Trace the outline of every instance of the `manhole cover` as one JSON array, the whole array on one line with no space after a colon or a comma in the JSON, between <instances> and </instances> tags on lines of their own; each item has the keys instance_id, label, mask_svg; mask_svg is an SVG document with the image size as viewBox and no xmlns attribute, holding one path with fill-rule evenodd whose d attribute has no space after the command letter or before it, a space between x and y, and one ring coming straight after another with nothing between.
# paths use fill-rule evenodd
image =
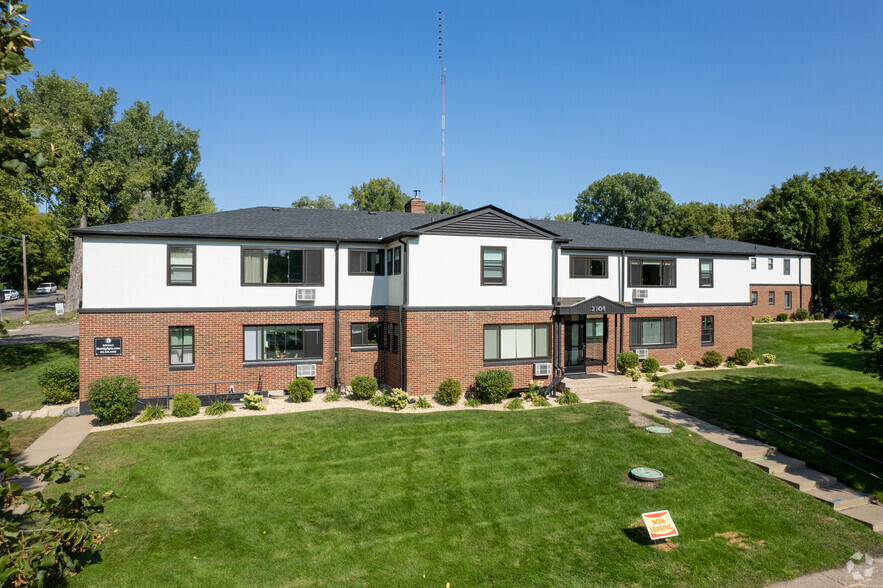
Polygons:
<instances>
[{"instance_id":1,"label":"manhole cover","mask_svg":"<svg viewBox=\"0 0 883 588\"><path fill-rule=\"evenodd\" d=\"M635 479L642 481L658 481L664 479L664 474L657 469L645 467L639 467L631 470L630 475Z\"/></svg>"},{"instance_id":2,"label":"manhole cover","mask_svg":"<svg viewBox=\"0 0 883 588\"><path fill-rule=\"evenodd\" d=\"M655 434L671 434L672 430L668 427L658 426L649 426L644 429L648 432Z\"/></svg>"}]
</instances>

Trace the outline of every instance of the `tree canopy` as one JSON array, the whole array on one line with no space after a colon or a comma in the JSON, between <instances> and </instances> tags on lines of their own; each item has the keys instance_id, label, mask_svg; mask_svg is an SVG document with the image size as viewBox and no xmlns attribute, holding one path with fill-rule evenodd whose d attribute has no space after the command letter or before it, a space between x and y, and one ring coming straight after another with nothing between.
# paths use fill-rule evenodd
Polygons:
<instances>
[{"instance_id":1,"label":"tree canopy","mask_svg":"<svg viewBox=\"0 0 883 588\"><path fill-rule=\"evenodd\" d=\"M392 212L403 211L409 198L401 189L399 184L388 178L373 178L359 186L352 186L349 197L353 202L355 210L387 211Z\"/></svg>"},{"instance_id":2,"label":"tree canopy","mask_svg":"<svg viewBox=\"0 0 883 588\"><path fill-rule=\"evenodd\" d=\"M638 230L665 234L669 220L675 208L674 202L670 195L662 189L658 180L651 176L628 172L607 176L592 183L577 196L576 205L573 217L576 222L585 221Z\"/></svg>"},{"instance_id":3,"label":"tree canopy","mask_svg":"<svg viewBox=\"0 0 883 588\"><path fill-rule=\"evenodd\" d=\"M353 209L353 205L344 203L337 205L332 197L324 194L321 194L314 199L307 196L303 196L291 203L291 206L297 208L322 209Z\"/></svg>"}]
</instances>

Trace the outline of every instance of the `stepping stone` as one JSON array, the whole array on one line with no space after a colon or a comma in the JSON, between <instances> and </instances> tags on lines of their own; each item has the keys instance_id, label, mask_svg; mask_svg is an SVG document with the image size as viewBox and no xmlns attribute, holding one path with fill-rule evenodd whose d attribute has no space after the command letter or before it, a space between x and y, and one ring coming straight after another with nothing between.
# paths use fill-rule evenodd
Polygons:
<instances>
[{"instance_id":1,"label":"stepping stone","mask_svg":"<svg viewBox=\"0 0 883 588\"><path fill-rule=\"evenodd\" d=\"M79 416L79 408L76 406L70 406L72 407L65 408L62 414L63 417L74 417Z\"/></svg>"},{"instance_id":2,"label":"stepping stone","mask_svg":"<svg viewBox=\"0 0 883 588\"><path fill-rule=\"evenodd\" d=\"M803 492L807 492L810 488L829 488L837 483L836 477L825 474L809 469L805 469L795 473L790 473L785 471L773 473L774 476Z\"/></svg>"},{"instance_id":3,"label":"stepping stone","mask_svg":"<svg viewBox=\"0 0 883 588\"><path fill-rule=\"evenodd\" d=\"M21 413L17 411L13 411L10 416L8 420L13 421L20 420L21 418Z\"/></svg>"},{"instance_id":4,"label":"stepping stone","mask_svg":"<svg viewBox=\"0 0 883 588\"><path fill-rule=\"evenodd\" d=\"M272 390L268 392L268 396L271 398L281 398L285 396L287 391L283 390Z\"/></svg>"},{"instance_id":5,"label":"stepping stone","mask_svg":"<svg viewBox=\"0 0 883 588\"><path fill-rule=\"evenodd\" d=\"M843 484L839 483L828 488L810 488L806 493L828 504L838 511L849 509L870 503L870 499L868 494L861 493Z\"/></svg>"},{"instance_id":6,"label":"stepping stone","mask_svg":"<svg viewBox=\"0 0 883 588\"><path fill-rule=\"evenodd\" d=\"M48 408L47 417L58 417L62 416L65 407L59 406L53 406Z\"/></svg>"},{"instance_id":7,"label":"stepping stone","mask_svg":"<svg viewBox=\"0 0 883 588\"><path fill-rule=\"evenodd\" d=\"M33 412L34 411L27 410L29 411L23 411L20 416L21 416L21 419L26 419L30 418Z\"/></svg>"},{"instance_id":8,"label":"stepping stone","mask_svg":"<svg viewBox=\"0 0 883 588\"><path fill-rule=\"evenodd\" d=\"M788 472L795 473L805 468L805 461L789 457L785 455L775 453L769 456L748 460L752 463L756 465L768 473L773 474L780 472Z\"/></svg>"},{"instance_id":9,"label":"stepping stone","mask_svg":"<svg viewBox=\"0 0 883 588\"><path fill-rule=\"evenodd\" d=\"M876 532L883 532L883 506L872 504L866 504L866 505L845 509L839 512L842 514L850 517L866 525Z\"/></svg>"},{"instance_id":10,"label":"stepping stone","mask_svg":"<svg viewBox=\"0 0 883 588\"><path fill-rule=\"evenodd\" d=\"M48 416L49 411L49 407L44 406L31 414L30 418L44 418Z\"/></svg>"}]
</instances>

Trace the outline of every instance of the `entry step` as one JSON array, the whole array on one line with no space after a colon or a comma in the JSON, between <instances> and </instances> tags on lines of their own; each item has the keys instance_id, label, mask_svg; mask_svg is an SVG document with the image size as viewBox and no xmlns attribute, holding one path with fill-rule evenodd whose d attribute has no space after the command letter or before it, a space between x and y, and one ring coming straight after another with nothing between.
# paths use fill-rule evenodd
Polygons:
<instances>
[{"instance_id":1,"label":"entry step","mask_svg":"<svg viewBox=\"0 0 883 588\"><path fill-rule=\"evenodd\" d=\"M806 493L832 506L835 510L840 511L853 508L864 505L869 504L870 500L869 495L856 491L841 483L839 483L827 488L810 488Z\"/></svg>"},{"instance_id":2,"label":"entry step","mask_svg":"<svg viewBox=\"0 0 883 588\"><path fill-rule=\"evenodd\" d=\"M785 471L774 473L773 475L801 491L806 492L812 488L828 488L837 484L837 479L833 476L828 475L811 469L805 469L795 473L790 473Z\"/></svg>"},{"instance_id":3,"label":"entry step","mask_svg":"<svg viewBox=\"0 0 883 588\"><path fill-rule=\"evenodd\" d=\"M750 461L768 473L773 474L780 472L786 472L795 473L806 468L804 461L781 454L774 453L767 456L758 458L751 459Z\"/></svg>"},{"instance_id":4,"label":"entry step","mask_svg":"<svg viewBox=\"0 0 883 588\"><path fill-rule=\"evenodd\" d=\"M875 504L868 504L842 510L841 514L848 516L866 525L876 532L883 532L883 506Z\"/></svg>"}]
</instances>

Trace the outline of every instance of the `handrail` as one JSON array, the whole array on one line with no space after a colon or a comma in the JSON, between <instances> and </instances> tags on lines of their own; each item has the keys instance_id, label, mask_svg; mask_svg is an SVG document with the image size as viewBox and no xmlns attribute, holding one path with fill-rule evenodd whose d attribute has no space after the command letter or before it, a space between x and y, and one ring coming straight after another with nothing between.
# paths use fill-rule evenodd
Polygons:
<instances>
[{"instance_id":1,"label":"handrail","mask_svg":"<svg viewBox=\"0 0 883 588\"><path fill-rule=\"evenodd\" d=\"M226 381L188 383L174 384L165 384L141 386L141 390L147 389L166 388L166 407L169 407L171 400L171 388L202 386L213 386L213 392L201 395L216 397L221 396L228 397L240 394L235 392L231 394L229 391L218 393L218 385L239 384L246 384L257 383L257 392L262 392L262 375L258 375L258 380ZM136 402L146 405L149 398L138 398Z\"/></svg>"}]
</instances>

